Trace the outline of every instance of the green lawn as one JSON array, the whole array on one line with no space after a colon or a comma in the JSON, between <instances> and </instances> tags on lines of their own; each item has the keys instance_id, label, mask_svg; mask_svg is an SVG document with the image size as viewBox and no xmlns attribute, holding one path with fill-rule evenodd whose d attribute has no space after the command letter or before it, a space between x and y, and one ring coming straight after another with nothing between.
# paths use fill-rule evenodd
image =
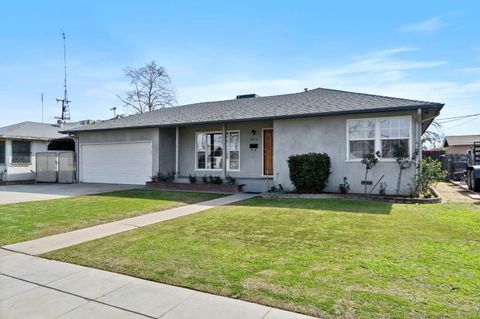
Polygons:
<instances>
[{"instance_id":1,"label":"green lawn","mask_svg":"<svg viewBox=\"0 0 480 319\"><path fill-rule=\"evenodd\" d=\"M12 204L0 206L0 245L4 245L60 233L72 230L148 213L176 207L201 201L217 198L224 195L208 193L174 192L140 189L130 190L62 199Z\"/></svg>"},{"instance_id":2,"label":"green lawn","mask_svg":"<svg viewBox=\"0 0 480 319\"><path fill-rule=\"evenodd\" d=\"M435 317L480 318L480 206L470 203L461 203L426 205L407 205L360 201L326 200L274 200L255 198L246 201L93 241L44 255L47 257L127 274L148 279L256 302L321 317L372 318L430 318Z\"/></svg>"}]
</instances>

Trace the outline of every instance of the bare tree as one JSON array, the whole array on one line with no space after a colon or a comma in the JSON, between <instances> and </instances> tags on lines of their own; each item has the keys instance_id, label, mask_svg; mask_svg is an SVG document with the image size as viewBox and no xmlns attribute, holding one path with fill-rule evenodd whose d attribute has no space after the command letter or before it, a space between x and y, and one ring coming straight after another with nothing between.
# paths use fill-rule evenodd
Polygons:
<instances>
[{"instance_id":1,"label":"bare tree","mask_svg":"<svg viewBox=\"0 0 480 319\"><path fill-rule=\"evenodd\" d=\"M129 79L131 90L127 91L123 96L117 95L119 99L124 105L138 113L143 113L152 111L161 108L174 105L176 101L174 92L171 85L171 80L164 67L160 66L154 61L153 61L140 68L131 68L129 67L124 70L125 73L125 77Z\"/></svg>"},{"instance_id":2,"label":"bare tree","mask_svg":"<svg viewBox=\"0 0 480 319\"><path fill-rule=\"evenodd\" d=\"M430 146L437 148L437 144L441 146L442 141L444 137L442 133L441 132L441 124L435 121L433 121L427 131L423 133L421 140L421 143L424 149Z\"/></svg>"}]
</instances>

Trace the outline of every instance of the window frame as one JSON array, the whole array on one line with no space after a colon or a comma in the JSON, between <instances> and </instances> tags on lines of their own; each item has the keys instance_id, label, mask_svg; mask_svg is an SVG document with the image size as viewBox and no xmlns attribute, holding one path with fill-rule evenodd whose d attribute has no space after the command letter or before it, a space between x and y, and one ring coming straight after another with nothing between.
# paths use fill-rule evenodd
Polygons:
<instances>
[{"instance_id":1,"label":"window frame","mask_svg":"<svg viewBox=\"0 0 480 319\"><path fill-rule=\"evenodd\" d=\"M371 120L375 121L374 148L374 153L378 152L382 153L382 140L389 140L406 139L404 138L388 138L382 139L381 134L381 128L380 124L382 120L401 119L408 119L409 125L408 149L409 155L409 159L411 159L413 155L412 152L413 130L413 120L411 115L406 115L402 116L372 117L346 119L346 162L361 162L362 158L350 158L350 141L349 123L353 121L364 120ZM386 162L394 162L396 158L385 158L383 157L378 160ZM353 141L358 140L373 140L371 139L353 139Z\"/></svg>"},{"instance_id":2,"label":"window frame","mask_svg":"<svg viewBox=\"0 0 480 319\"><path fill-rule=\"evenodd\" d=\"M241 172L241 134L240 130L227 130L225 138L226 140L224 144L226 149L221 150L225 153L225 161L224 165L226 165L226 171L231 172ZM230 169L230 162L228 150L229 149L228 142L228 135L231 133L238 133L239 146L238 153L239 154L238 159L239 162L238 169ZM198 135L203 134L221 134L223 138L223 131L199 131L194 133L194 144L195 162L194 171L207 172L219 172L223 171L223 167L218 169L209 169L206 164L204 168L198 168L198 158L197 141ZM207 151L205 151L205 158L208 159Z\"/></svg>"},{"instance_id":3,"label":"window frame","mask_svg":"<svg viewBox=\"0 0 480 319\"><path fill-rule=\"evenodd\" d=\"M28 166L32 164L32 142L28 140L12 140L11 143L11 165L18 166ZM28 156L28 161L17 161L15 160L14 149L14 144L16 143L28 143L29 147L29 153L27 157L27 155L23 155L26 159Z\"/></svg>"},{"instance_id":4,"label":"window frame","mask_svg":"<svg viewBox=\"0 0 480 319\"><path fill-rule=\"evenodd\" d=\"M0 140L0 147L1 149L3 144L3 151L4 152L0 151L0 154L1 156L3 152L3 156L4 157L0 156L0 165L6 166L7 162L6 149L6 140Z\"/></svg>"}]
</instances>

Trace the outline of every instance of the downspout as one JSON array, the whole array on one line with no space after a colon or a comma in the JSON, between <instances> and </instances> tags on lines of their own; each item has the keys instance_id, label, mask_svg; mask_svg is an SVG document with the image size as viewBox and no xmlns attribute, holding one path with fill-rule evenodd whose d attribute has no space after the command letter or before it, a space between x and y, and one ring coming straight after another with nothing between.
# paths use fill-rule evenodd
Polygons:
<instances>
[{"instance_id":1,"label":"downspout","mask_svg":"<svg viewBox=\"0 0 480 319\"><path fill-rule=\"evenodd\" d=\"M75 143L75 155L76 161L75 165L76 165L75 179L75 183L79 183L79 173L80 175L79 168L80 168L79 161L79 139L74 134L70 133L69 136L72 137Z\"/></svg>"},{"instance_id":2,"label":"downspout","mask_svg":"<svg viewBox=\"0 0 480 319\"><path fill-rule=\"evenodd\" d=\"M175 133L175 175L178 179L179 175L179 128L177 125Z\"/></svg>"},{"instance_id":3,"label":"downspout","mask_svg":"<svg viewBox=\"0 0 480 319\"><path fill-rule=\"evenodd\" d=\"M420 177L421 173L422 150L423 145L422 144L422 137L421 139L422 133L422 109L418 108L417 111L418 118L417 123L417 134L418 148L419 148L417 157L418 159L418 165L417 176Z\"/></svg>"},{"instance_id":4,"label":"downspout","mask_svg":"<svg viewBox=\"0 0 480 319\"><path fill-rule=\"evenodd\" d=\"M227 128L225 122L222 127L223 139L223 145L222 160L223 166L222 164L223 171L223 175L224 179L225 179L227 175L226 172L227 168L226 157L226 148L227 144L226 137L226 132Z\"/></svg>"}]
</instances>

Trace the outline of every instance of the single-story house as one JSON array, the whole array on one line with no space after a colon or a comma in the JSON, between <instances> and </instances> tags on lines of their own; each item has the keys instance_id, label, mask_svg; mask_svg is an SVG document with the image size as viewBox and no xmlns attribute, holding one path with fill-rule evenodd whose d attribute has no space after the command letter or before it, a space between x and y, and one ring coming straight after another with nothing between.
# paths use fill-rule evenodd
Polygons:
<instances>
[{"instance_id":1,"label":"single-story house","mask_svg":"<svg viewBox=\"0 0 480 319\"><path fill-rule=\"evenodd\" d=\"M237 96L236 99L178 106L106 121L63 131L78 138L79 182L144 184L156 172L175 172L177 182L188 182L188 175L200 177L205 175L232 176L240 183L245 185L244 191L264 191L273 185L281 184L284 189L292 189L287 161L290 155L314 152L328 153L332 161L331 173L326 191L337 192L339 184L346 176L350 182L352 192L363 192L364 166L360 163L364 154L379 151L384 155L381 161L368 175L373 184L383 176L382 181L387 182L387 192L395 193L398 167L392 154L394 145L404 144L412 157L420 147L421 135L440 111L444 104L319 88L298 93L261 97L254 94ZM403 173L402 193L406 193L416 170L412 167Z\"/></svg>"},{"instance_id":2,"label":"single-story house","mask_svg":"<svg viewBox=\"0 0 480 319\"><path fill-rule=\"evenodd\" d=\"M3 127L0 127L0 175L2 181L27 181L35 179L36 165L35 154L39 152L45 152L51 150L75 150L75 144L73 138L58 132L67 128L84 124L83 122L59 124L52 124L26 121Z\"/></svg>"},{"instance_id":3,"label":"single-story house","mask_svg":"<svg viewBox=\"0 0 480 319\"><path fill-rule=\"evenodd\" d=\"M444 140L443 147L447 149L447 154L467 154L469 150L473 149L474 142L480 142L480 135L452 135L448 136L445 136Z\"/></svg>"}]
</instances>

